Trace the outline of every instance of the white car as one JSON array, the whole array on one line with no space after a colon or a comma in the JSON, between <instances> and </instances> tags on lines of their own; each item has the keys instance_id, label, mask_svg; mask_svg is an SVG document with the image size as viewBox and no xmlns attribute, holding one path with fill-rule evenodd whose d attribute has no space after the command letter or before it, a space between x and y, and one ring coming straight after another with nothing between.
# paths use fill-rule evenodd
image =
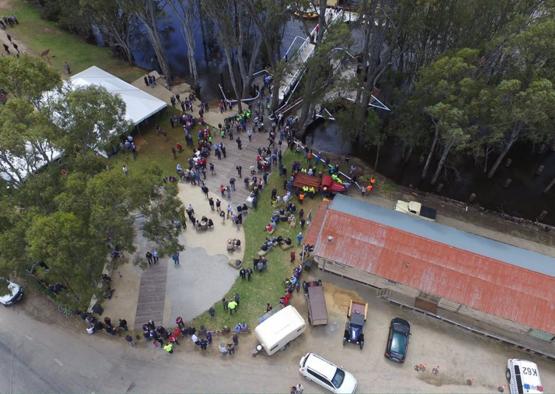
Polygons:
<instances>
[{"instance_id":1,"label":"white car","mask_svg":"<svg viewBox=\"0 0 555 394\"><path fill-rule=\"evenodd\" d=\"M23 287L17 284L2 278L0 278L0 304L5 306L9 306L19 301L23 296L24 292Z\"/></svg>"},{"instance_id":2,"label":"white car","mask_svg":"<svg viewBox=\"0 0 555 394\"><path fill-rule=\"evenodd\" d=\"M509 359L507 363L506 376L509 384L510 394L539 394L545 392L541 382L538 368L535 363L530 361L517 359Z\"/></svg>"},{"instance_id":3,"label":"white car","mask_svg":"<svg viewBox=\"0 0 555 394\"><path fill-rule=\"evenodd\" d=\"M331 392L339 394L350 394L355 392L357 387L357 380L353 375L320 356L314 353L308 353L303 357L301 358L299 372L306 378L318 384Z\"/></svg>"}]
</instances>

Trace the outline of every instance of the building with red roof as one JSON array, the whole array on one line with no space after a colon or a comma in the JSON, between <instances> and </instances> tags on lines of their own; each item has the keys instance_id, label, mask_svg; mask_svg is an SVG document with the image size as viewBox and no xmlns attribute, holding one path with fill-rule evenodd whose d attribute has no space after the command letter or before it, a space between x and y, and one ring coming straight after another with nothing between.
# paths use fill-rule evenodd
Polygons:
<instances>
[{"instance_id":1,"label":"building with red roof","mask_svg":"<svg viewBox=\"0 0 555 394\"><path fill-rule=\"evenodd\" d=\"M447 311L484 322L488 325L510 331L529 334L536 338L553 343L555 336L555 259L551 257L455 229L441 224L424 220L348 197L339 195L331 202L323 201L311 223L304 242L314 246L314 258L320 268L391 292L403 297L414 307L439 314L443 311Z\"/></svg>"}]
</instances>

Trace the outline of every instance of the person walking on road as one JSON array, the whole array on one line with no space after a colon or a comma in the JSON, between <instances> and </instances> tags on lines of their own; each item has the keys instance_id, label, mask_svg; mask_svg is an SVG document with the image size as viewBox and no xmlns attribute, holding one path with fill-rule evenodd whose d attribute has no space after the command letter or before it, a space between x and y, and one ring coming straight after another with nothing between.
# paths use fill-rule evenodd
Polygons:
<instances>
[{"instance_id":1,"label":"person walking on road","mask_svg":"<svg viewBox=\"0 0 555 394\"><path fill-rule=\"evenodd\" d=\"M156 248L153 248L152 251L153 264L157 264L159 260L159 257L158 252Z\"/></svg>"},{"instance_id":2,"label":"person walking on road","mask_svg":"<svg viewBox=\"0 0 555 394\"><path fill-rule=\"evenodd\" d=\"M171 256L175 266L179 265L180 263L179 254L180 253L176 252Z\"/></svg>"},{"instance_id":3,"label":"person walking on road","mask_svg":"<svg viewBox=\"0 0 555 394\"><path fill-rule=\"evenodd\" d=\"M238 175L239 178L242 178L242 167L241 165L237 165L236 168Z\"/></svg>"},{"instance_id":4,"label":"person walking on road","mask_svg":"<svg viewBox=\"0 0 555 394\"><path fill-rule=\"evenodd\" d=\"M151 252L149 251L147 251L145 256L149 265L149 266L153 264L153 257Z\"/></svg>"}]
</instances>

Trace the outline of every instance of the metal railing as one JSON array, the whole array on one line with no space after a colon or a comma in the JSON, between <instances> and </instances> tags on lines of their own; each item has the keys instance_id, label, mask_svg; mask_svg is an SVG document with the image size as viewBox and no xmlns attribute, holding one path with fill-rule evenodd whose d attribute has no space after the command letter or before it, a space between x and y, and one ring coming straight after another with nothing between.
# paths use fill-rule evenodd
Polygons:
<instances>
[{"instance_id":1,"label":"metal railing","mask_svg":"<svg viewBox=\"0 0 555 394\"><path fill-rule=\"evenodd\" d=\"M239 102L239 100L238 100L228 99L225 94L225 93L221 84L218 84L221 93L223 98L227 103L231 104L235 104ZM253 101L258 99L260 96L260 92L259 90L257 94L255 97L245 98L240 100L243 103L247 103L247 104Z\"/></svg>"},{"instance_id":2,"label":"metal railing","mask_svg":"<svg viewBox=\"0 0 555 394\"><path fill-rule=\"evenodd\" d=\"M442 316L401 302L387 297L381 297L389 302L399 306L402 308L406 308L411 310L447 323L471 332L518 348L527 352L542 356L554 361L555 361L555 355L529 346L520 344L514 340L498 335L493 334L483 330L463 324L451 319Z\"/></svg>"}]
</instances>

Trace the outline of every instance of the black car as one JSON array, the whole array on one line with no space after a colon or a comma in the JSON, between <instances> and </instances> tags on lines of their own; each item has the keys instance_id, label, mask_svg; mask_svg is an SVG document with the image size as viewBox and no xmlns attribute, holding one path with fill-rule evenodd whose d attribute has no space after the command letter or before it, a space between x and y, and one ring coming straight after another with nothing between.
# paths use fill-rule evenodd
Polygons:
<instances>
[{"instance_id":1,"label":"black car","mask_svg":"<svg viewBox=\"0 0 555 394\"><path fill-rule=\"evenodd\" d=\"M399 318L393 318L390 324L388 339L385 352L385 357L395 362L402 363L405 361L410 333L410 324L406 320Z\"/></svg>"},{"instance_id":2,"label":"black car","mask_svg":"<svg viewBox=\"0 0 555 394\"><path fill-rule=\"evenodd\" d=\"M351 343L358 344L362 351L364 344L364 329L365 321L364 316L358 313L353 313L347 322L345 328L343 340L343 344L347 343L347 342Z\"/></svg>"}]
</instances>

